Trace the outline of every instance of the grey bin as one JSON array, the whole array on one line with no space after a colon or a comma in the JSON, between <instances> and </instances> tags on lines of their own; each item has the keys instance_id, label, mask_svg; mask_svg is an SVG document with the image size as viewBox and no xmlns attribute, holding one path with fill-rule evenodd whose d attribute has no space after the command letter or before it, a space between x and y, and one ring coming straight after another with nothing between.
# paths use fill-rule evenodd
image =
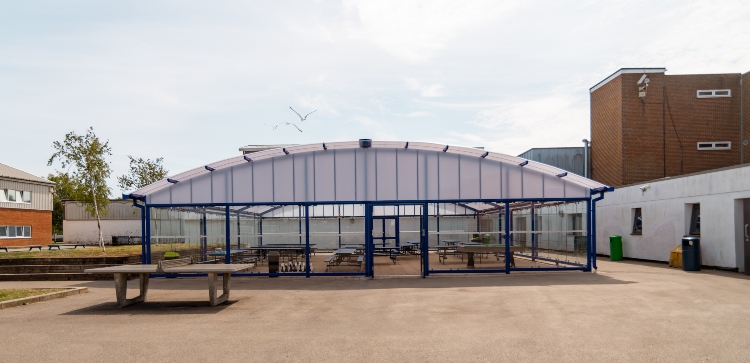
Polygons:
<instances>
[{"instance_id":1,"label":"grey bin","mask_svg":"<svg viewBox=\"0 0 750 363\"><path fill-rule=\"evenodd\" d=\"M270 251L267 256L269 273L278 273L279 271L279 252L275 251Z\"/></svg>"},{"instance_id":2,"label":"grey bin","mask_svg":"<svg viewBox=\"0 0 750 363\"><path fill-rule=\"evenodd\" d=\"M682 266L684 271L700 271L701 267L700 244L700 238L691 236L686 236L682 238Z\"/></svg>"}]
</instances>

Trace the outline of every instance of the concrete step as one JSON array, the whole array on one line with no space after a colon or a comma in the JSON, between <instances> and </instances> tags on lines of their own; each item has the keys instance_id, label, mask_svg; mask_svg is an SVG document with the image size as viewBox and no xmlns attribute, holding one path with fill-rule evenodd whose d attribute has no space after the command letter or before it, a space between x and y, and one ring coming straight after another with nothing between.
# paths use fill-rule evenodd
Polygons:
<instances>
[{"instance_id":1,"label":"concrete step","mask_svg":"<svg viewBox=\"0 0 750 363\"><path fill-rule=\"evenodd\" d=\"M139 263L141 262L141 255L136 256L116 257L92 257L70 258L0 258L0 265L83 265L106 264L113 265ZM0 252L1 254L5 252Z\"/></svg>"},{"instance_id":2,"label":"concrete step","mask_svg":"<svg viewBox=\"0 0 750 363\"><path fill-rule=\"evenodd\" d=\"M0 261L0 274L19 274L42 273L81 273L86 269L105 267L116 265L114 264L98 264L76 265L2 265Z\"/></svg>"},{"instance_id":3,"label":"concrete step","mask_svg":"<svg viewBox=\"0 0 750 363\"><path fill-rule=\"evenodd\" d=\"M29 274L0 274L0 281L81 281L104 280L113 280L113 275L109 274L96 274L74 273L33 273Z\"/></svg>"}]
</instances>

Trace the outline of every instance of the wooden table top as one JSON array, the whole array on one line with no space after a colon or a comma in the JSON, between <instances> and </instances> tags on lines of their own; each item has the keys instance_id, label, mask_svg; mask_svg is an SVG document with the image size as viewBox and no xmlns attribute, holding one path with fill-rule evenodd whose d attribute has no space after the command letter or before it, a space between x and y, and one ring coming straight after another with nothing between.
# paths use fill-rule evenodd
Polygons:
<instances>
[{"instance_id":1,"label":"wooden table top","mask_svg":"<svg viewBox=\"0 0 750 363\"><path fill-rule=\"evenodd\" d=\"M165 273L227 273L238 272L255 267L255 264L193 264L182 266L163 269Z\"/></svg>"}]
</instances>

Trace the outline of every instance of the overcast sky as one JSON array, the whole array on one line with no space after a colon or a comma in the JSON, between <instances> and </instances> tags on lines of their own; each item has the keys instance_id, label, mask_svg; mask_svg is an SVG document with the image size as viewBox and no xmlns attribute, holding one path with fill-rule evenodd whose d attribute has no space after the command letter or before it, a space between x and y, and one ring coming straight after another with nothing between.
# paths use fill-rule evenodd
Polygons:
<instances>
[{"instance_id":1,"label":"overcast sky","mask_svg":"<svg viewBox=\"0 0 750 363\"><path fill-rule=\"evenodd\" d=\"M702 73L742 73L750 71L750 1L471 1L259 1L253 2L191 1L53 1L0 1L0 162L43 177L56 168L46 166L54 142L71 130L82 134L89 125L112 146L113 196L121 193L113 179L127 171L127 155L146 158L164 157L170 175L239 154L238 147L249 144L308 143L359 139L425 141L480 147L514 156L532 147L581 146L581 140L589 137L589 88L621 67L666 67L669 74ZM302 113L319 110L301 124L290 106ZM283 121L297 122L303 133L290 126L272 127Z\"/></svg>"}]
</instances>

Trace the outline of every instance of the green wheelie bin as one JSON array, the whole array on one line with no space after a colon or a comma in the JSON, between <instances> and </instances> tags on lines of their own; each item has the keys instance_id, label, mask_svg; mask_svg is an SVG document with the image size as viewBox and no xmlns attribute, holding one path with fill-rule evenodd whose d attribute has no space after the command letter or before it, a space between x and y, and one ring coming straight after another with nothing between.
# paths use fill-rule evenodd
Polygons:
<instances>
[{"instance_id":1,"label":"green wheelie bin","mask_svg":"<svg viewBox=\"0 0 750 363\"><path fill-rule=\"evenodd\" d=\"M610 257L611 261L623 261L623 256L622 237L618 235L609 236L610 240Z\"/></svg>"}]
</instances>

